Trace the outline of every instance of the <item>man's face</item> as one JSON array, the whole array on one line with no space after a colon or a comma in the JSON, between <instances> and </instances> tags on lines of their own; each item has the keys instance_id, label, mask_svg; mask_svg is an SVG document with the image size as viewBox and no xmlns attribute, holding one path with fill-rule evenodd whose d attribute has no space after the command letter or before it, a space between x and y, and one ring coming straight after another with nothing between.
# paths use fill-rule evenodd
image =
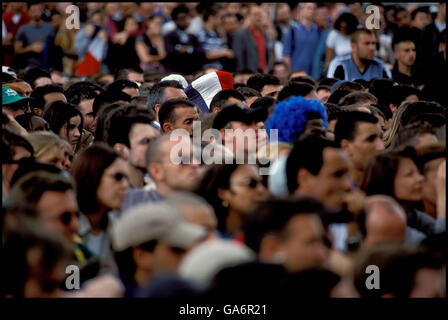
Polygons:
<instances>
[{"instance_id":1,"label":"man's face","mask_svg":"<svg viewBox=\"0 0 448 320\"><path fill-rule=\"evenodd\" d=\"M289 75L289 71L287 67L283 64L277 64L279 65L275 65L273 71L273 75L282 81L286 81L287 80Z\"/></svg>"},{"instance_id":2,"label":"man's face","mask_svg":"<svg viewBox=\"0 0 448 320\"><path fill-rule=\"evenodd\" d=\"M40 215L40 218L45 228L60 233L68 240L70 244L73 244L74 237L79 228L78 207L74 191L69 190L64 192L58 191L45 191L42 195L37 204L38 211Z\"/></svg>"},{"instance_id":3,"label":"man's face","mask_svg":"<svg viewBox=\"0 0 448 320\"><path fill-rule=\"evenodd\" d=\"M282 87L281 85L265 85L260 92L263 97L265 96L269 96L271 97L276 98L278 94Z\"/></svg>"},{"instance_id":4,"label":"man's face","mask_svg":"<svg viewBox=\"0 0 448 320\"><path fill-rule=\"evenodd\" d=\"M46 77L39 77L34 81L35 87L36 88L42 86L48 85L49 84L53 84L50 78Z\"/></svg>"},{"instance_id":5,"label":"man's face","mask_svg":"<svg viewBox=\"0 0 448 320\"><path fill-rule=\"evenodd\" d=\"M223 27L226 32L232 35L236 33L239 30L240 26L240 25L236 17L234 16L227 16L223 18Z\"/></svg>"},{"instance_id":6,"label":"man's face","mask_svg":"<svg viewBox=\"0 0 448 320\"><path fill-rule=\"evenodd\" d=\"M331 94L329 90L323 89L317 91L317 96L318 94L319 100L323 103L321 104L326 104L330 95Z\"/></svg>"},{"instance_id":7,"label":"man's face","mask_svg":"<svg viewBox=\"0 0 448 320\"><path fill-rule=\"evenodd\" d=\"M329 24L329 21L330 13L327 7L321 7L316 9L315 19L314 19L317 25L322 28L327 28Z\"/></svg>"},{"instance_id":8,"label":"man's face","mask_svg":"<svg viewBox=\"0 0 448 320\"><path fill-rule=\"evenodd\" d=\"M221 133L223 136L223 142L226 148L232 151L235 155L242 154L247 154L256 150L257 142L258 127L255 122L248 124L238 121L232 121L232 131L226 134L225 129L221 129Z\"/></svg>"},{"instance_id":9,"label":"man's face","mask_svg":"<svg viewBox=\"0 0 448 320\"><path fill-rule=\"evenodd\" d=\"M134 72L130 72L128 75L128 80L138 83L139 85L143 84L144 80L143 78L143 74L141 73Z\"/></svg>"},{"instance_id":10,"label":"man's face","mask_svg":"<svg viewBox=\"0 0 448 320\"><path fill-rule=\"evenodd\" d=\"M311 180L307 187L308 190L303 190L308 194L323 202L327 207L335 209L342 209L345 199L345 197L352 189L349 173L349 162L347 156L341 149L329 148L325 148L323 152L323 164L317 176L311 176ZM301 183L299 182L299 188Z\"/></svg>"},{"instance_id":11,"label":"man's face","mask_svg":"<svg viewBox=\"0 0 448 320\"><path fill-rule=\"evenodd\" d=\"M174 22L178 28L182 30L186 30L189 27L191 19L187 13L179 13Z\"/></svg>"},{"instance_id":12,"label":"man's face","mask_svg":"<svg viewBox=\"0 0 448 320\"><path fill-rule=\"evenodd\" d=\"M153 259L154 265L153 263L154 270L153 268L154 273L176 273L177 270L187 250L182 250L176 249L162 242L158 242L154 250L153 255Z\"/></svg>"},{"instance_id":13,"label":"man's face","mask_svg":"<svg viewBox=\"0 0 448 320\"><path fill-rule=\"evenodd\" d=\"M313 120L308 120L305 125L305 130L301 136L301 138L303 138L313 136L318 136L325 137L325 129L324 124L322 119L311 119Z\"/></svg>"},{"instance_id":14,"label":"man's face","mask_svg":"<svg viewBox=\"0 0 448 320\"><path fill-rule=\"evenodd\" d=\"M350 142L346 140L347 144L344 148L351 161L351 165L357 169L363 171L366 166L368 161L375 155L384 149L381 137L381 132L379 128L378 124L369 123L365 122L358 122L356 130L356 134L354 136L354 140Z\"/></svg>"},{"instance_id":15,"label":"man's face","mask_svg":"<svg viewBox=\"0 0 448 320\"><path fill-rule=\"evenodd\" d=\"M314 18L314 16L316 8L316 4L314 3L303 3L303 7L300 10L300 14L304 19L308 19L310 20Z\"/></svg>"},{"instance_id":16,"label":"man's face","mask_svg":"<svg viewBox=\"0 0 448 320\"><path fill-rule=\"evenodd\" d=\"M126 88L122 89L123 92L131 96L131 98L135 97L139 95L139 93L138 89L131 87L124 87Z\"/></svg>"},{"instance_id":17,"label":"man's face","mask_svg":"<svg viewBox=\"0 0 448 320\"><path fill-rule=\"evenodd\" d=\"M84 129L85 129L93 133L95 132L96 127L96 123L93 114L93 105L94 99L84 99L86 100L82 100L79 104L79 107L83 116L84 124Z\"/></svg>"},{"instance_id":18,"label":"man's face","mask_svg":"<svg viewBox=\"0 0 448 320\"><path fill-rule=\"evenodd\" d=\"M184 90L176 88L171 87L167 87L164 91L164 101L166 101L172 99L180 98L187 99L187 95L185 94Z\"/></svg>"},{"instance_id":19,"label":"man's face","mask_svg":"<svg viewBox=\"0 0 448 320\"><path fill-rule=\"evenodd\" d=\"M284 238L280 243L280 250L284 255L285 261L284 266L291 272L296 272L308 268L322 266L327 259L329 252L324 243L324 230L321 221L317 214L300 214L291 218L286 227Z\"/></svg>"},{"instance_id":20,"label":"man's face","mask_svg":"<svg viewBox=\"0 0 448 320\"><path fill-rule=\"evenodd\" d=\"M411 17L410 13L406 10L399 11L396 17L396 23L398 27L409 27L411 23Z\"/></svg>"},{"instance_id":21,"label":"man's face","mask_svg":"<svg viewBox=\"0 0 448 320\"><path fill-rule=\"evenodd\" d=\"M132 127L129 133L130 151L129 156L129 160L132 165L139 168L146 168L146 155L148 146L151 140L161 134L158 130L152 126L148 124L140 123L135 123Z\"/></svg>"},{"instance_id":22,"label":"man's face","mask_svg":"<svg viewBox=\"0 0 448 320\"><path fill-rule=\"evenodd\" d=\"M416 51L415 44L411 41L406 41L404 42L400 42L396 51L394 55L396 60L403 65L410 67L414 65L416 58Z\"/></svg>"},{"instance_id":23,"label":"man's face","mask_svg":"<svg viewBox=\"0 0 448 320\"><path fill-rule=\"evenodd\" d=\"M44 110L46 110L45 108L49 106L52 102L56 101L60 101L67 102L67 100L64 94L59 92L50 92L52 93L45 94L44 97L45 103Z\"/></svg>"},{"instance_id":24,"label":"man's face","mask_svg":"<svg viewBox=\"0 0 448 320\"><path fill-rule=\"evenodd\" d=\"M429 15L426 13L422 12L418 12L415 17L416 18L412 21L412 25L417 28L421 30L423 30L427 25L431 23L431 19Z\"/></svg>"},{"instance_id":25,"label":"man's face","mask_svg":"<svg viewBox=\"0 0 448 320\"><path fill-rule=\"evenodd\" d=\"M172 125L172 130L179 129L183 129L187 131L191 136L193 132L193 122L198 120L199 118L198 112L196 107L192 107L186 106L184 107L180 107L175 109L174 114L175 112L175 119L176 119Z\"/></svg>"},{"instance_id":26,"label":"man's face","mask_svg":"<svg viewBox=\"0 0 448 320\"><path fill-rule=\"evenodd\" d=\"M376 41L374 36L369 34L363 33L361 33L358 38L356 43L352 44L352 48L353 54L357 56L360 60L373 60L376 49Z\"/></svg>"},{"instance_id":27,"label":"man's face","mask_svg":"<svg viewBox=\"0 0 448 320\"><path fill-rule=\"evenodd\" d=\"M40 21L41 19L42 14L42 10L43 8L41 4L36 4L34 5L33 5L29 8L28 13L31 19L31 20L36 21Z\"/></svg>"},{"instance_id":28,"label":"man's face","mask_svg":"<svg viewBox=\"0 0 448 320\"><path fill-rule=\"evenodd\" d=\"M201 175L199 164L194 163L193 158L193 149L190 143L184 140L179 140L177 141L171 141L165 142L162 148L163 156L159 164L160 172L158 179L165 184L172 190L187 191L193 187ZM185 156L189 158L189 164L184 161L176 165L172 158L172 155L176 159L183 159L185 155L182 154L182 150L189 150L190 152ZM178 152L177 154L171 154L171 150L175 147Z\"/></svg>"},{"instance_id":29,"label":"man's face","mask_svg":"<svg viewBox=\"0 0 448 320\"><path fill-rule=\"evenodd\" d=\"M263 24L264 20L264 17L262 9L258 6L257 5L253 5L250 9L250 17L251 25L255 28L261 28Z\"/></svg>"}]
</instances>

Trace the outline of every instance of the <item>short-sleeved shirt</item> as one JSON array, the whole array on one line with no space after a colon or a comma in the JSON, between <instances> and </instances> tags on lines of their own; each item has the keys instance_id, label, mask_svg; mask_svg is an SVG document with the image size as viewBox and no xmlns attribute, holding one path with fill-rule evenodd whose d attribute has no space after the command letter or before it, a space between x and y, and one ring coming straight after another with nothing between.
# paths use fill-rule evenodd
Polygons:
<instances>
[{"instance_id":1,"label":"short-sleeved shirt","mask_svg":"<svg viewBox=\"0 0 448 320\"><path fill-rule=\"evenodd\" d=\"M42 41L44 45L47 39L54 31L54 27L49 22L45 22L36 27L30 23L25 25L18 30L17 40L22 42L24 48L38 41ZM43 57L42 53L29 52L23 55L25 62L29 66L36 66L43 67Z\"/></svg>"},{"instance_id":2,"label":"short-sleeved shirt","mask_svg":"<svg viewBox=\"0 0 448 320\"><path fill-rule=\"evenodd\" d=\"M330 48L334 50L335 56L342 56L351 53L350 37L346 35L344 35L338 31L336 30L331 30L328 35L326 42L327 49L328 48Z\"/></svg>"}]
</instances>

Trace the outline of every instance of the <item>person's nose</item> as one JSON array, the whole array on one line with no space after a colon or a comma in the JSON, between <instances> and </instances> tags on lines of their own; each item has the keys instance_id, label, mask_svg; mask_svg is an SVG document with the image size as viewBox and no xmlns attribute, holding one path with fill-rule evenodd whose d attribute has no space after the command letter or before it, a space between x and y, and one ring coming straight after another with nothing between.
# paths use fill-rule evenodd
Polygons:
<instances>
[{"instance_id":1,"label":"person's nose","mask_svg":"<svg viewBox=\"0 0 448 320\"><path fill-rule=\"evenodd\" d=\"M71 231L76 232L77 232L80 227L79 218L75 215L74 215L71 220L69 227Z\"/></svg>"},{"instance_id":2,"label":"person's nose","mask_svg":"<svg viewBox=\"0 0 448 320\"><path fill-rule=\"evenodd\" d=\"M76 129L74 133L74 136L77 138L81 136L80 130L78 129Z\"/></svg>"},{"instance_id":3,"label":"person's nose","mask_svg":"<svg viewBox=\"0 0 448 320\"><path fill-rule=\"evenodd\" d=\"M375 147L377 151L383 151L385 148L383 143L381 139L379 138L375 140L377 141L376 142Z\"/></svg>"}]
</instances>

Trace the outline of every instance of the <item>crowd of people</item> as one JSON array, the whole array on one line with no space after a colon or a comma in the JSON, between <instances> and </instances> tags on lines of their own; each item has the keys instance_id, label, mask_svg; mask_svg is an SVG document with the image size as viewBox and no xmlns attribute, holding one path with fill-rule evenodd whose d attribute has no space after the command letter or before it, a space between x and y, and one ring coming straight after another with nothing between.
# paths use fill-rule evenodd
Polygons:
<instances>
[{"instance_id":1,"label":"crowd of people","mask_svg":"<svg viewBox=\"0 0 448 320\"><path fill-rule=\"evenodd\" d=\"M376 4L380 13L379 29L367 29L364 3L322 3L60 3L3 3L2 132L2 229L3 251L2 297L51 297L240 298L281 299L344 297L446 297L446 102L444 69L446 65L446 3L430 6ZM80 28L66 28L67 8L74 4L79 8ZM370 266L378 267L380 284L369 286Z\"/></svg>"}]
</instances>

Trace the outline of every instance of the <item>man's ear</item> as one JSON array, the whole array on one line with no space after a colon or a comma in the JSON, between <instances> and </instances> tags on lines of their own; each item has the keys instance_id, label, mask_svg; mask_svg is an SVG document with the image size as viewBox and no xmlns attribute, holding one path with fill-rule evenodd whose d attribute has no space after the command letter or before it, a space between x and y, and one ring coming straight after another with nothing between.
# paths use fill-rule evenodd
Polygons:
<instances>
[{"instance_id":1,"label":"man's ear","mask_svg":"<svg viewBox=\"0 0 448 320\"><path fill-rule=\"evenodd\" d=\"M158 115L161 105L161 104L156 104L154 107L155 112L156 112L157 117L158 119Z\"/></svg>"},{"instance_id":2,"label":"man's ear","mask_svg":"<svg viewBox=\"0 0 448 320\"><path fill-rule=\"evenodd\" d=\"M127 162L129 158L129 148L125 145L121 143L115 143L113 147L113 149L117 151Z\"/></svg>"},{"instance_id":3,"label":"man's ear","mask_svg":"<svg viewBox=\"0 0 448 320\"><path fill-rule=\"evenodd\" d=\"M398 111L398 109L394 104L390 103L389 106L390 109L392 113L394 113Z\"/></svg>"},{"instance_id":4,"label":"man's ear","mask_svg":"<svg viewBox=\"0 0 448 320\"><path fill-rule=\"evenodd\" d=\"M312 190L314 187L313 183L314 181L314 175L311 174L308 170L304 168L300 168L298 172L297 173L297 181L299 188L305 191L308 190Z\"/></svg>"},{"instance_id":5,"label":"man's ear","mask_svg":"<svg viewBox=\"0 0 448 320\"><path fill-rule=\"evenodd\" d=\"M148 166L147 170L152 179L156 182L157 181L159 181L163 179L163 170L161 170L160 165L161 164L156 163L152 163Z\"/></svg>"},{"instance_id":6,"label":"man's ear","mask_svg":"<svg viewBox=\"0 0 448 320\"><path fill-rule=\"evenodd\" d=\"M212 111L214 113L219 113L221 109L218 107L214 107Z\"/></svg>"},{"instance_id":7,"label":"man's ear","mask_svg":"<svg viewBox=\"0 0 448 320\"><path fill-rule=\"evenodd\" d=\"M277 236L271 234L263 237L260 244L259 252L259 256L261 261L272 262L276 255L279 250L279 240Z\"/></svg>"},{"instance_id":8,"label":"man's ear","mask_svg":"<svg viewBox=\"0 0 448 320\"><path fill-rule=\"evenodd\" d=\"M342 148L347 152L349 145L350 142L346 139L342 139L340 142Z\"/></svg>"},{"instance_id":9,"label":"man's ear","mask_svg":"<svg viewBox=\"0 0 448 320\"><path fill-rule=\"evenodd\" d=\"M168 122L164 122L166 123L163 123L162 128L163 132L168 133L172 132L174 130L172 124Z\"/></svg>"}]
</instances>

